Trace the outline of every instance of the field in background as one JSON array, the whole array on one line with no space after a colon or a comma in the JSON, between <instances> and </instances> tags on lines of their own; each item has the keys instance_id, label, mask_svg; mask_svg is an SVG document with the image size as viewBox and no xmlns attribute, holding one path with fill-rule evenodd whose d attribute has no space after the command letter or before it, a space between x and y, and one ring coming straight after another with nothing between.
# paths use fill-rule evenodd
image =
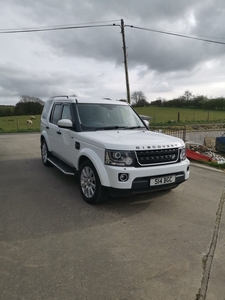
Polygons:
<instances>
[{"instance_id":1,"label":"field in background","mask_svg":"<svg viewBox=\"0 0 225 300\"><path fill-rule=\"evenodd\" d=\"M209 110L195 109L182 108L160 107L155 107L152 106L148 107L138 107L134 109L140 114L146 115L151 117L150 124L157 125L172 125L170 124L176 125L202 123L225 123L225 111L213 110L207 111ZM40 132L40 115L35 115L36 119L31 121L34 123L31 125L27 124L27 120L30 119L30 116L18 116L0 117L0 133L21 132ZM180 120L178 123L178 118Z\"/></svg>"},{"instance_id":2,"label":"field in background","mask_svg":"<svg viewBox=\"0 0 225 300\"><path fill-rule=\"evenodd\" d=\"M221 122L221 123L225 122L225 111L213 110L194 109L184 108L162 107L158 107L151 106L147 107L138 107L134 109L140 114L150 116L151 118L150 122L151 124L170 123L171 120L177 122L178 122L178 118L180 118L180 123L187 124L187 123L212 122Z\"/></svg>"},{"instance_id":3,"label":"field in background","mask_svg":"<svg viewBox=\"0 0 225 300\"><path fill-rule=\"evenodd\" d=\"M32 120L32 123L34 124L27 124L27 120L30 119L30 116L16 116L4 117L0 117L0 133L4 133L23 132L39 132L40 130L40 115L35 116L36 119Z\"/></svg>"}]
</instances>

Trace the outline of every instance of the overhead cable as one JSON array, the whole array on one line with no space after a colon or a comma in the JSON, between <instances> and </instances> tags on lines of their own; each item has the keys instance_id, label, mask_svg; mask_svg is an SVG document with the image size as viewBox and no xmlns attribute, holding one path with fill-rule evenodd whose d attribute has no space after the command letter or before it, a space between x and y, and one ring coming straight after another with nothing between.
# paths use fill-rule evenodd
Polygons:
<instances>
[{"instance_id":1,"label":"overhead cable","mask_svg":"<svg viewBox=\"0 0 225 300\"><path fill-rule=\"evenodd\" d=\"M84 23L69 25L59 25L44 27L33 28L15 29L4 29L0 30L0 34L11 34L20 33L39 32L53 31L64 30L78 29L87 28L95 28L104 27L121 26L118 24L112 23L114 24L99 24L102 23L116 22L120 20L111 20L109 21L104 21L94 22ZM147 28L135 26L133 25L126 25L123 27L129 27L134 29L147 31L152 32L169 35L179 37L195 40L218 44L225 45L225 42L213 39L205 38L195 35L196 36L184 34L166 31ZM92 24L97 24L95 25ZM219 38L222 39L224 38Z\"/></svg>"},{"instance_id":2,"label":"overhead cable","mask_svg":"<svg viewBox=\"0 0 225 300\"><path fill-rule=\"evenodd\" d=\"M106 27L110 27L115 26L112 24L107 24L103 25L80 25L76 26L76 25L65 26L42 28L38 28L22 29L0 30L0 34L20 33L38 32L52 31L63 30L74 29L89 28Z\"/></svg>"},{"instance_id":3,"label":"overhead cable","mask_svg":"<svg viewBox=\"0 0 225 300\"><path fill-rule=\"evenodd\" d=\"M225 45L225 42L214 40L203 38L202 38L195 36L182 34L170 32L159 30L144 28L131 25L125 25L125 27L128 27L141 30L153 32L158 33L170 35L180 37L196 40L200 40L201 41L213 43Z\"/></svg>"}]
</instances>

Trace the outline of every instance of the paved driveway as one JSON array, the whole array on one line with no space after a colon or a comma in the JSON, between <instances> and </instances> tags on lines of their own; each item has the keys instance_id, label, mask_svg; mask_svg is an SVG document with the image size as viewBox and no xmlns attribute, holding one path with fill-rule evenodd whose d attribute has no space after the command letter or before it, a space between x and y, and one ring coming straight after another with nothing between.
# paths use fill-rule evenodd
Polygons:
<instances>
[{"instance_id":1,"label":"paved driveway","mask_svg":"<svg viewBox=\"0 0 225 300\"><path fill-rule=\"evenodd\" d=\"M162 192L123 198L111 199L107 202L97 206L88 205L81 198L75 178L65 176L54 167L48 168L43 166L40 157L39 134L12 134L10 135L0 135L0 298L6 300L32 300L36 299L77 300L173 300L204 299L207 292L207 300L225 300L225 257L224 253L225 239L225 219L223 210L225 177L223 173L194 166L191 167L191 178L172 192Z\"/></svg>"}]
</instances>

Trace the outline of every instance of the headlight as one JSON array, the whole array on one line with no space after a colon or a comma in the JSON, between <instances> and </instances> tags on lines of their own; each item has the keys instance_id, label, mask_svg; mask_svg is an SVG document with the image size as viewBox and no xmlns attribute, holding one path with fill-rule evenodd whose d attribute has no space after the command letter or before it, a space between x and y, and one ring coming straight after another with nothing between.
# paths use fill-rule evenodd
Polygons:
<instances>
[{"instance_id":1,"label":"headlight","mask_svg":"<svg viewBox=\"0 0 225 300\"><path fill-rule=\"evenodd\" d=\"M133 159L132 152L130 151L116 151L106 150L105 153L105 163L106 165L121 166L132 166L134 161Z\"/></svg>"},{"instance_id":2,"label":"headlight","mask_svg":"<svg viewBox=\"0 0 225 300\"><path fill-rule=\"evenodd\" d=\"M183 146L180 150L180 160L182 161L186 159L186 148L184 147Z\"/></svg>"}]
</instances>

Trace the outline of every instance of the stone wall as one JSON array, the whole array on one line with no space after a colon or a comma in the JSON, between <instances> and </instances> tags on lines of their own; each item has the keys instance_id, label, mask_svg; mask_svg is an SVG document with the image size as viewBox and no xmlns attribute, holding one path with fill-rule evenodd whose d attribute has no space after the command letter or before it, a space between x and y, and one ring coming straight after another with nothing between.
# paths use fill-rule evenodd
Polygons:
<instances>
[{"instance_id":1,"label":"stone wall","mask_svg":"<svg viewBox=\"0 0 225 300\"><path fill-rule=\"evenodd\" d=\"M211 144L212 142L215 146L215 141L216 137L220 137L225 133L225 129L221 130L207 129L209 130L199 130L187 131L186 133L186 137L185 141L188 142L193 142L198 143L204 145L206 145L207 139ZM211 142L210 141L211 139Z\"/></svg>"}]
</instances>

